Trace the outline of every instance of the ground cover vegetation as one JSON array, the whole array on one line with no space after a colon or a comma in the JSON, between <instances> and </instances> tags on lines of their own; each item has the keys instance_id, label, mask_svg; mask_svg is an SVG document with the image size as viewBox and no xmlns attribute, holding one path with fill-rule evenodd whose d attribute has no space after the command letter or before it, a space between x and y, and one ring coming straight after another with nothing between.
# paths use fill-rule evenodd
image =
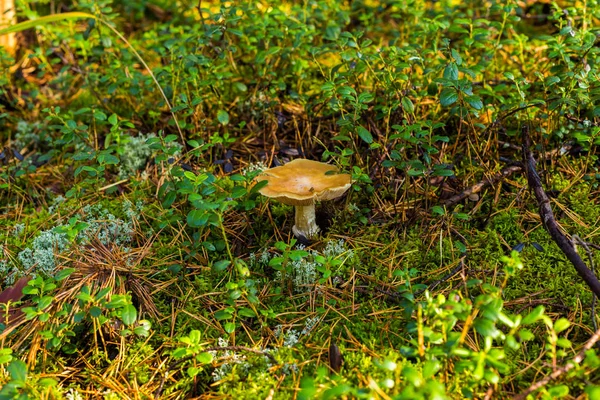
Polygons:
<instances>
[{"instance_id":1,"label":"ground cover vegetation","mask_svg":"<svg viewBox=\"0 0 600 400\"><path fill-rule=\"evenodd\" d=\"M530 184L536 170L560 228L590 269L597 264L600 226L598 145L600 141L600 4L596 1L316 1L207 1L198 2L84 0L71 2L16 1L18 47L0 51L0 287L0 399L356 398L409 399L600 398L600 366L596 302L593 292L550 236ZM316 206L320 235L309 242L293 236L294 208L262 197L254 180L263 170L298 158L325 161L352 175L352 188L341 198ZM522 146L527 140L537 170L524 162Z\"/></svg>"}]
</instances>

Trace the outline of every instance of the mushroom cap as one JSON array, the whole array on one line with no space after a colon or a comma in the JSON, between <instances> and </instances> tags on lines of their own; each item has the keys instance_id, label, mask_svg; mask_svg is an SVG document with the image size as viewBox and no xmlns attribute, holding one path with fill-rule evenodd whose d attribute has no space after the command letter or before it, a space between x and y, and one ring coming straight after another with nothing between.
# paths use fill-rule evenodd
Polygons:
<instances>
[{"instance_id":1,"label":"mushroom cap","mask_svg":"<svg viewBox=\"0 0 600 400\"><path fill-rule=\"evenodd\" d=\"M351 187L351 175L338 173L338 169L334 166L325 163L304 159L296 159L286 164L266 170L256 178L257 183L266 179L269 183L258 191L264 196L276 199L282 203L297 206L303 206L312 204L316 201L329 200L339 197Z\"/></svg>"}]
</instances>

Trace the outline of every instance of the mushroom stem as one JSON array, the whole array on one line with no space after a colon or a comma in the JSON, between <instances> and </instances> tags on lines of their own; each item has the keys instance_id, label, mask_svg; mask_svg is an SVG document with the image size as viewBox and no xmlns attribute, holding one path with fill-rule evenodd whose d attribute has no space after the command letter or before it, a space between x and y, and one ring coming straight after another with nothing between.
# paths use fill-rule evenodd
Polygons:
<instances>
[{"instance_id":1,"label":"mushroom stem","mask_svg":"<svg viewBox=\"0 0 600 400\"><path fill-rule=\"evenodd\" d=\"M295 236L303 236L309 239L318 234L320 229L316 223L315 211L315 207L314 203L309 205L303 206L295 206L295 224L292 229Z\"/></svg>"}]
</instances>

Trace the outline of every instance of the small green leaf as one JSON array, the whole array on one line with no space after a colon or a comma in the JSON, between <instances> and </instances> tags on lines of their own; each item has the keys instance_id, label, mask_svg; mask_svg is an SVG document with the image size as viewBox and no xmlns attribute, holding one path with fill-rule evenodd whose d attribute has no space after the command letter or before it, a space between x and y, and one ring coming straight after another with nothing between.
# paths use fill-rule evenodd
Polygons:
<instances>
[{"instance_id":1,"label":"small green leaf","mask_svg":"<svg viewBox=\"0 0 600 400\"><path fill-rule=\"evenodd\" d=\"M401 99L403 109L407 112L411 114L414 113L414 105L410 99L410 98L406 97L406 96Z\"/></svg>"},{"instance_id":2,"label":"small green leaf","mask_svg":"<svg viewBox=\"0 0 600 400\"><path fill-rule=\"evenodd\" d=\"M462 63L462 59L460 55L455 49L451 49L451 53L452 57L456 62L457 65L461 65Z\"/></svg>"},{"instance_id":3,"label":"small green leaf","mask_svg":"<svg viewBox=\"0 0 600 400\"><path fill-rule=\"evenodd\" d=\"M443 207L438 205L434 205L431 210L433 214L437 215L441 215L440 216L445 214L445 211Z\"/></svg>"},{"instance_id":4,"label":"small green leaf","mask_svg":"<svg viewBox=\"0 0 600 400\"><path fill-rule=\"evenodd\" d=\"M450 169L444 168L435 168L433 172L432 173L433 176L438 176L447 177L454 176L454 172Z\"/></svg>"},{"instance_id":5,"label":"small green leaf","mask_svg":"<svg viewBox=\"0 0 600 400\"><path fill-rule=\"evenodd\" d=\"M523 329L518 332L518 334L519 336L522 341L529 341L534 339L535 337L535 336L530 330L526 329Z\"/></svg>"},{"instance_id":6,"label":"small green leaf","mask_svg":"<svg viewBox=\"0 0 600 400\"><path fill-rule=\"evenodd\" d=\"M453 62L451 62L445 67L443 75L444 79L453 80L458 80L458 68L457 63Z\"/></svg>"},{"instance_id":7,"label":"small green leaf","mask_svg":"<svg viewBox=\"0 0 600 400\"><path fill-rule=\"evenodd\" d=\"M53 298L52 296L44 296L39 300L37 308L39 309L37 310L43 310L47 308L47 307L51 305Z\"/></svg>"},{"instance_id":8,"label":"small green leaf","mask_svg":"<svg viewBox=\"0 0 600 400\"><path fill-rule=\"evenodd\" d=\"M536 322L541 318L544 313L545 309L543 306L538 306L533 310L526 316L525 316L521 322L522 325L528 325Z\"/></svg>"},{"instance_id":9,"label":"small green leaf","mask_svg":"<svg viewBox=\"0 0 600 400\"><path fill-rule=\"evenodd\" d=\"M446 88L441 92L440 97L440 102L442 106L446 107L451 105L455 103L458 99L458 94L454 88Z\"/></svg>"},{"instance_id":10,"label":"small green leaf","mask_svg":"<svg viewBox=\"0 0 600 400\"><path fill-rule=\"evenodd\" d=\"M187 222L190 227L195 228L205 226L208 220L208 215L205 211L196 209L191 211L190 211L187 216Z\"/></svg>"},{"instance_id":11,"label":"small green leaf","mask_svg":"<svg viewBox=\"0 0 600 400\"><path fill-rule=\"evenodd\" d=\"M563 331L568 328L571 324L568 319L563 318L559 318L554 324L554 331L557 333L559 333Z\"/></svg>"},{"instance_id":12,"label":"small green leaf","mask_svg":"<svg viewBox=\"0 0 600 400\"><path fill-rule=\"evenodd\" d=\"M58 383L55 379L51 378L41 378L37 383L38 386L42 388L46 388L54 387L58 385Z\"/></svg>"},{"instance_id":13,"label":"small green leaf","mask_svg":"<svg viewBox=\"0 0 600 400\"><path fill-rule=\"evenodd\" d=\"M494 338L498 336L500 332L499 332L494 323L490 320L483 318L479 318L474 322L474 327L478 333L484 336L488 336Z\"/></svg>"},{"instance_id":14,"label":"small green leaf","mask_svg":"<svg viewBox=\"0 0 600 400\"><path fill-rule=\"evenodd\" d=\"M481 110L483 108L483 104L480 97L475 95L471 96L469 96L465 98L465 101L472 107L477 110Z\"/></svg>"},{"instance_id":15,"label":"small green leaf","mask_svg":"<svg viewBox=\"0 0 600 400\"><path fill-rule=\"evenodd\" d=\"M192 330L189 335L190 342L194 344L199 344L201 340L201 332L198 330Z\"/></svg>"},{"instance_id":16,"label":"small green leaf","mask_svg":"<svg viewBox=\"0 0 600 400\"><path fill-rule=\"evenodd\" d=\"M136 321L137 317L137 311L136 309L133 305L129 304L124 307L123 308L121 312L121 318L122 322L126 325L130 325L134 323Z\"/></svg>"},{"instance_id":17,"label":"small green leaf","mask_svg":"<svg viewBox=\"0 0 600 400\"><path fill-rule=\"evenodd\" d=\"M67 269L60 270L54 277L55 280L57 281L61 281L63 280L72 274L76 270L73 268L65 268Z\"/></svg>"},{"instance_id":18,"label":"small green leaf","mask_svg":"<svg viewBox=\"0 0 600 400\"><path fill-rule=\"evenodd\" d=\"M27 372L27 368L26 363L18 359L15 359L6 367L10 375L12 380L17 381L22 381L22 382L26 381Z\"/></svg>"},{"instance_id":19,"label":"small green leaf","mask_svg":"<svg viewBox=\"0 0 600 400\"><path fill-rule=\"evenodd\" d=\"M254 311L246 307L243 307L238 310L238 315L242 316L243 317L248 317L252 318L257 316L256 315Z\"/></svg>"},{"instance_id":20,"label":"small green leaf","mask_svg":"<svg viewBox=\"0 0 600 400\"><path fill-rule=\"evenodd\" d=\"M555 399L564 397L568 395L569 394L569 390L568 386L564 385L558 385L548 389L548 394L551 396L549 397Z\"/></svg>"},{"instance_id":21,"label":"small green leaf","mask_svg":"<svg viewBox=\"0 0 600 400\"><path fill-rule=\"evenodd\" d=\"M220 123L224 126L229 124L229 115L227 112L223 110L219 110L217 114L217 118Z\"/></svg>"},{"instance_id":22,"label":"small green leaf","mask_svg":"<svg viewBox=\"0 0 600 400\"><path fill-rule=\"evenodd\" d=\"M232 190L231 194L231 198L236 199L245 196L247 193L247 189L241 186L235 186Z\"/></svg>"},{"instance_id":23,"label":"small green leaf","mask_svg":"<svg viewBox=\"0 0 600 400\"><path fill-rule=\"evenodd\" d=\"M359 125L357 128L357 133L362 140L368 144L370 144L373 142L373 138L371 134L368 130L363 127Z\"/></svg>"},{"instance_id":24,"label":"small green leaf","mask_svg":"<svg viewBox=\"0 0 600 400\"><path fill-rule=\"evenodd\" d=\"M600 399L600 386L592 385L587 385L585 389L585 393L587 394L589 399Z\"/></svg>"},{"instance_id":25,"label":"small green leaf","mask_svg":"<svg viewBox=\"0 0 600 400\"><path fill-rule=\"evenodd\" d=\"M232 313L226 309L224 310L220 310L216 312L215 311L214 317L218 320L220 320L229 319L233 317Z\"/></svg>"},{"instance_id":26,"label":"small green leaf","mask_svg":"<svg viewBox=\"0 0 600 400\"><path fill-rule=\"evenodd\" d=\"M218 261L213 264L213 268L214 270L219 272L225 270L231 263L231 261L227 260L222 260Z\"/></svg>"},{"instance_id":27,"label":"small green leaf","mask_svg":"<svg viewBox=\"0 0 600 400\"><path fill-rule=\"evenodd\" d=\"M225 331L230 334L234 332L235 330L235 323L231 322L229 322L224 325L224 327Z\"/></svg>"},{"instance_id":28,"label":"small green leaf","mask_svg":"<svg viewBox=\"0 0 600 400\"><path fill-rule=\"evenodd\" d=\"M213 359L213 355L207 352L202 352L204 353L201 353L196 356L196 360L201 363L206 364L207 364L211 363Z\"/></svg>"},{"instance_id":29,"label":"small green leaf","mask_svg":"<svg viewBox=\"0 0 600 400\"><path fill-rule=\"evenodd\" d=\"M94 318L98 318L102 313L102 311L99 307L95 306L92 306L89 311L90 315Z\"/></svg>"}]
</instances>

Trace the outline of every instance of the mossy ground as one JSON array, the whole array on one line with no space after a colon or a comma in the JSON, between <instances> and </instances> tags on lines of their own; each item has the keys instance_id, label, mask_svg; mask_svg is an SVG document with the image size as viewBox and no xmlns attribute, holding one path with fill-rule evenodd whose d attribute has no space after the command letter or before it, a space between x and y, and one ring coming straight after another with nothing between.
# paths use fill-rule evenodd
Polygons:
<instances>
[{"instance_id":1,"label":"mossy ground","mask_svg":"<svg viewBox=\"0 0 600 400\"><path fill-rule=\"evenodd\" d=\"M19 2L19 21L65 11L86 11L51 24L41 18L33 30L21 32L22 46L13 54L0 52L0 279L4 289L23 276L32 276L21 303L5 305L0 324L0 399L18 399L343 398L421 399L510 398L564 366L581 350L598 323L591 292L545 230L522 170L495 180L475 195L446 206L448 199L521 159L522 129L529 129L537 165L557 219L566 234L593 246L577 248L588 265L596 264L599 226L597 139L600 132L598 22L600 6L594 1L581 2L333 1L148 2L100 0L65 3ZM323 233L310 243L292 238L293 207L265 200L252 188L258 171L297 158L325 161L353 175L353 186L342 199L319 204L317 217ZM538 390L532 398L600 398L600 360L592 349L578 366Z\"/></svg>"},{"instance_id":2,"label":"mossy ground","mask_svg":"<svg viewBox=\"0 0 600 400\"><path fill-rule=\"evenodd\" d=\"M250 277L256 281L262 316L257 319L242 319L234 334L227 334L215 314L227 298L227 275L216 273L206 266L206 249L190 256L190 240L185 233L172 227L157 231L156 223L161 217L162 205L151 202L150 192L138 190L127 195L105 194L89 202L124 219L123 202L143 202L142 211L133 218L132 247L149 246L149 251L136 268L156 271L150 278L162 284L152 295L160 317L152 321L152 335L144 340L122 339L120 356L104 346L90 346L89 339L73 339L78 356L41 352L33 363L50 375L61 373L61 365L70 365L74 373L68 384L88 393L107 389L129 396L137 389L141 397L150 396L161 381L165 398L182 391L245 398L266 398L276 393L278 398L295 398L303 376L319 376L318 381L359 386L393 377L393 373L373 366L385 360L411 366L411 361L398 354L409 343L406 325L410 322L394 293L410 279L410 285L431 285L457 265L461 256L466 255L463 269L431 290L437 294L446 293L452 287L462 287L468 279L493 284L504 279L498 260L515 248L522 248L521 258L525 268L509 280L503 290L506 309L513 313L526 313L541 303L554 317L563 316L576 323L567 335L573 342L584 341L590 334L592 297L572 267L536 218L536 207L527 191L504 197L494 205L495 210L483 228L475 221L428 216L418 224L390 225L364 224L345 214L343 202L329 208L333 226L308 248L322 251L327 243L341 241L344 251L334 257L344 261L332 269L330 277L305 288L295 288L266 264L257 261L264 252L272 252L275 238L291 241L292 208L269 202L249 214L253 235L238 230L235 235L240 244L233 251L250 266ZM218 353L213 363L193 379L176 375L165 378L157 375L157 365L165 362L169 347L177 346L178 335L198 329L206 347L219 347L220 339L229 345L269 349L276 352L279 365L273 366L265 356L241 352ZM20 215L3 221L5 255L14 258L18 250L28 247L38 232L64 224L66 219L82 211L80 202L59 202L51 215L45 207L24 209ZM598 209L588 183L580 182L554 200L573 214L559 218L563 227L586 239L598 229ZM328 364L328 348L334 342L344 354L344 373L337 378L318 369ZM542 344L532 343L516 353L511 363L515 372L539 356ZM516 390L535 377L534 371L511 378ZM456 243L463 239L467 253L461 253ZM449 228L461 232L461 239L449 232ZM514 201L518 195L521 205L515 208ZM365 195L358 192L351 196L360 198ZM62 260L70 259L67 251ZM272 224L266 217L270 211ZM353 290L354 285L365 289Z\"/></svg>"}]
</instances>

